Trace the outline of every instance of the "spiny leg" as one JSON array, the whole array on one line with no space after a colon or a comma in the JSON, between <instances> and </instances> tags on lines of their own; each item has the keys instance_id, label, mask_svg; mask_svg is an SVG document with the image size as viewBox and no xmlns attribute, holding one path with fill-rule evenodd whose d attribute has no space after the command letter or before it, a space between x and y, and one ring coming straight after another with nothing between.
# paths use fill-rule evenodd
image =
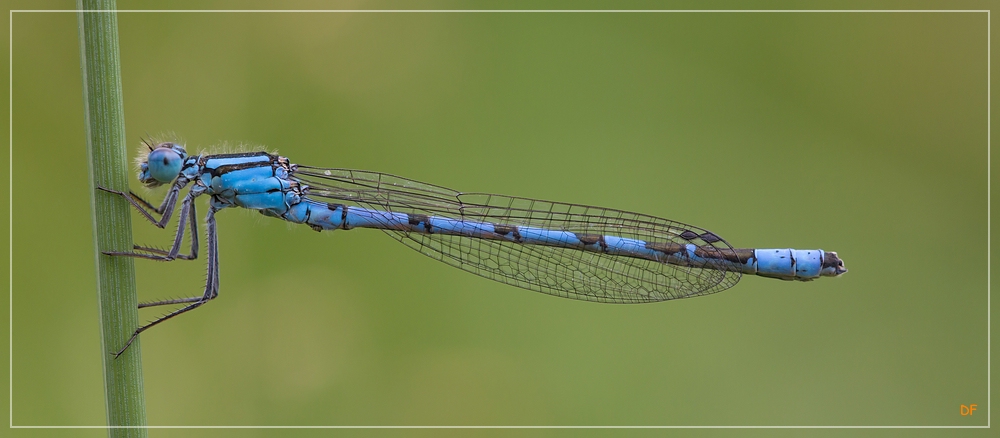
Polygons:
<instances>
[{"instance_id":1,"label":"spiny leg","mask_svg":"<svg viewBox=\"0 0 1000 438\"><path fill-rule=\"evenodd\" d=\"M139 303L137 308L144 308L165 305L188 303L200 301L204 299L203 295L197 297L193 297L172 299L159 301L147 302Z\"/></svg>"},{"instance_id":2,"label":"spiny leg","mask_svg":"<svg viewBox=\"0 0 1000 438\"><path fill-rule=\"evenodd\" d=\"M190 302L191 304L164 315L136 329L123 347L117 353L113 353L116 358L125 352L138 336L142 332L160 323L176 316L194 309L217 297L219 284L218 265L218 251L216 225L214 216L217 209L210 205L206 221L207 227L206 233L208 252L207 257L208 261L207 274L207 279L203 296L151 303L146 303L139 307L149 307L158 305L186 303Z\"/></svg>"},{"instance_id":3,"label":"spiny leg","mask_svg":"<svg viewBox=\"0 0 1000 438\"><path fill-rule=\"evenodd\" d=\"M190 256L178 255L177 258L188 260L196 259L198 250L195 205L192 201L188 220L191 224L192 245ZM197 302L204 299L204 295L197 297L180 298L149 302L138 303L138 309L157 306ZM141 248L144 250L169 257L169 252L160 249L152 248ZM214 228L214 211L212 214L212 222ZM217 295L218 284L216 280L215 289ZM210 264L209 269L210 277L212 272L212 267ZM209 245L211 245L211 237L208 237L209 241ZM214 231L207 235L212 236Z\"/></svg>"},{"instance_id":4,"label":"spiny leg","mask_svg":"<svg viewBox=\"0 0 1000 438\"><path fill-rule=\"evenodd\" d=\"M186 260L193 260L197 258L198 250L198 239L196 217L196 205L191 201L188 218L190 224L191 240L191 250L190 255L177 254L176 258ZM139 303L138 308L142 308L166 305L196 302L204 298L202 297L191 297ZM161 249L136 246L137 249L161 255L165 257L170 257L170 252ZM182 231L183 223L180 223L178 233ZM176 238L175 243L179 246L180 239ZM182 205L182 215L184 215L183 209L186 207ZM165 259L158 259L165 261Z\"/></svg>"},{"instance_id":5,"label":"spiny leg","mask_svg":"<svg viewBox=\"0 0 1000 438\"><path fill-rule=\"evenodd\" d=\"M175 182L159 207L155 207L147 201L130 191L126 193L121 191L110 189L104 187L98 186L97 189L123 197L148 220L159 228L164 228L169 221L176 205L180 190L188 184L189 180L183 177L179 177ZM160 220L156 220L147 209L161 215Z\"/></svg>"},{"instance_id":6,"label":"spiny leg","mask_svg":"<svg viewBox=\"0 0 1000 438\"><path fill-rule=\"evenodd\" d=\"M149 254L142 252L114 251L107 251L103 254L114 256L126 256L149 259L159 261L171 261L178 258L185 260L192 260L197 258L198 246L198 239L194 200L199 195L190 191L181 204L181 211L177 230L172 247L168 252L160 249L134 245L134 249L148 252ZM191 249L190 254L185 255L179 254L184 232L185 226L190 221L191 241Z\"/></svg>"},{"instance_id":7,"label":"spiny leg","mask_svg":"<svg viewBox=\"0 0 1000 438\"><path fill-rule=\"evenodd\" d=\"M193 260L197 259L199 246L197 224L196 204L191 202L188 212L187 219L190 225L190 230L191 242L189 254L175 254L174 257L183 260ZM170 252L158 248L134 245L134 249L164 256L170 257ZM182 205L182 218L184 214ZM175 241L179 241L175 235ZM179 244L177 247L179 253ZM180 232L180 226L178 231Z\"/></svg>"},{"instance_id":8,"label":"spiny leg","mask_svg":"<svg viewBox=\"0 0 1000 438\"><path fill-rule=\"evenodd\" d=\"M139 303L138 308L142 308L176 304L189 303L205 300L204 296L180 298L157 301ZM197 232L195 220L195 205L191 203L189 219L191 223L192 243L192 250L190 260L196 259L198 250L197 241ZM211 230L208 231L207 236L209 248L209 254L217 254L217 246L213 248L212 244L215 233L215 224L214 215L215 209L210 207L210 222ZM207 299L213 299L217 294L218 287L217 272L213 267L210 260L208 269L209 273L208 277L211 278L213 273L215 273L216 280L214 284L215 293ZM168 251L152 248L149 251L165 255L169 255ZM185 259L185 255L179 255L178 258Z\"/></svg>"}]
</instances>

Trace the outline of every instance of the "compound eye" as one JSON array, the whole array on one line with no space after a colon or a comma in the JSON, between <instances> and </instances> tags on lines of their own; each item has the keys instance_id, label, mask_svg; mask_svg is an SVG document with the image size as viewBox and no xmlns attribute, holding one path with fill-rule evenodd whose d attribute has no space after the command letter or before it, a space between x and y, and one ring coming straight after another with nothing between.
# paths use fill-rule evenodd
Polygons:
<instances>
[{"instance_id":1,"label":"compound eye","mask_svg":"<svg viewBox=\"0 0 1000 438\"><path fill-rule=\"evenodd\" d=\"M150 176L154 179L162 183L168 183L174 180L180 172L183 163L183 159L180 154L170 148L164 147L159 147L149 153L147 160Z\"/></svg>"}]
</instances>

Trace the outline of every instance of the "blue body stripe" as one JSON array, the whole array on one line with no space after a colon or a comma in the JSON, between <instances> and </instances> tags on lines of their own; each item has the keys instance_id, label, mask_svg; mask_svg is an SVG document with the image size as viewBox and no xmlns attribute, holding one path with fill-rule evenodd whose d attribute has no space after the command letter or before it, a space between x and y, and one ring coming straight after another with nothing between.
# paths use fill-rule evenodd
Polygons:
<instances>
[{"instance_id":1,"label":"blue body stripe","mask_svg":"<svg viewBox=\"0 0 1000 438\"><path fill-rule=\"evenodd\" d=\"M665 254L647 248L647 242L635 239L625 238L614 236L604 236L604 241L606 245L606 252L613 255L630 256L644 258L652 260L664 260Z\"/></svg>"},{"instance_id":2,"label":"blue body stripe","mask_svg":"<svg viewBox=\"0 0 1000 438\"><path fill-rule=\"evenodd\" d=\"M822 265L825 253L821 250L769 249L755 249L753 258L741 267L744 273L776 278L794 280L807 280L818 278L822 273Z\"/></svg>"},{"instance_id":3,"label":"blue body stripe","mask_svg":"<svg viewBox=\"0 0 1000 438\"><path fill-rule=\"evenodd\" d=\"M289 176L288 170L270 154L252 154L209 157L204 164L205 170L199 176L207 194L213 195L214 204L220 207L245 207L292 222L306 224L317 230L372 228L507 241L528 245L541 245L645 259L687 267L738 270L744 273L783 279L807 280L836 273L823 266L824 252L820 250L764 249L746 250L753 256L739 262L723 259L717 250L703 251L696 244L670 245L611 235L586 235L554 229L506 224L499 224L442 217L390 212L354 206L321 203L306 198Z\"/></svg>"},{"instance_id":4,"label":"blue body stripe","mask_svg":"<svg viewBox=\"0 0 1000 438\"><path fill-rule=\"evenodd\" d=\"M432 216L427 219L431 226L432 232L436 232L444 234L457 235L480 238L488 238L493 232L493 225L484 223L472 221L465 221L447 218L435 217ZM411 226L411 231L422 231L426 230L420 222Z\"/></svg>"},{"instance_id":5,"label":"blue body stripe","mask_svg":"<svg viewBox=\"0 0 1000 438\"><path fill-rule=\"evenodd\" d=\"M344 229L357 228L396 229L408 229L407 216L405 213L397 213L354 207L347 207L347 211L346 224L342 225Z\"/></svg>"},{"instance_id":6,"label":"blue body stripe","mask_svg":"<svg viewBox=\"0 0 1000 438\"><path fill-rule=\"evenodd\" d=\"M206 158L204 165L205 169L214 170L224 166L238 165L252 163L266 163L271 161L272 156L266 153L258 152L259 153L220 155L216 155Z\"/></svg>"}]
</instances>

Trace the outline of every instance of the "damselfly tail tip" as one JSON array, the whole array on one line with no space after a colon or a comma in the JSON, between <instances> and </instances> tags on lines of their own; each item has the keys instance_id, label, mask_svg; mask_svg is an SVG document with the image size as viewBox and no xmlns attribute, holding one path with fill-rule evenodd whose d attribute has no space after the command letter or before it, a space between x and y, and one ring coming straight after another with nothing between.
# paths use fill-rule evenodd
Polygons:
<instances>
[{"instance_id":1,"label":"damselfly tail tip","mask_svg":"<svg viewBox=\"0 0 1000 438\"><path fill-rule=\"evenodd\" d=\"M844 262L839 257L837 253L832 251L830 252L825 252L822 266L821 275L826 276L836 277L848 272L847 268L844 266Z\"/></svg>"}]
</instances>

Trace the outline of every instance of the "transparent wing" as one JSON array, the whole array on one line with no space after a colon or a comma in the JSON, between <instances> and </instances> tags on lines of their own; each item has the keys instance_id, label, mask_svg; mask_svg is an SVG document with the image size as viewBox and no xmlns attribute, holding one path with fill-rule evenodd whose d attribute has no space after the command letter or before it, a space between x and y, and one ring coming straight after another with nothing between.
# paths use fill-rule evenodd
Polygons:
<instances>
[{"instance_id":1,"label":"transparent wing","mask_svg":"<svg viewBox=\"0 0 1000 438\"><path fill-rule=\"evenodd\" d=\"M721 264L710 269L673 265L658 261L557 247L514 243L510 241L385 229L386 233L421 253L448 264L490 279L515 286L558 296L583 300L616 303L644 303L711 294L731 287L739 281L741 272ZM313 199L399 213L419 214L511 226L526 226L580 233L622 237L657 243L695 244L721 258L734 259L736 253L729 244L709 231L677 222L646 215L604 208L482 193L464 193L383 173L345 169L314 168L298 165L292 176L307 187L306 196Z\"/></svg>"}]
</instances>

